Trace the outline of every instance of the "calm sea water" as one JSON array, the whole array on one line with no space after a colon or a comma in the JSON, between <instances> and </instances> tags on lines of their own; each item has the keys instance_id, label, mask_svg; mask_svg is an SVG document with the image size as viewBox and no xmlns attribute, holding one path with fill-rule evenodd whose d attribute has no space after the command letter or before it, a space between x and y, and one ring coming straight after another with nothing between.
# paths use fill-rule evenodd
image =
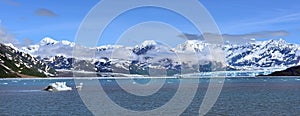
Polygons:
<instances>
[{"instance_id":1,"label":"calm sea water","mask_svg":"<svg viewBox=\"0 0 300 116\"><path fill-rule=\"evenodd\" d=\"M212 116L219 115L300 115L300 78L226 78L222 91L217 101L212 108L207 114ZM60 81L66 82L68 86L75 87L75 81L71 79L27 79L23 80L13 79L4 79L0 81L0 115L93 115L84 103L76 90L64 92L50 92L41 90L50 83ZM175 95L181 81L181 79L167 79L162 87L158 92L148 96L138 96L128 93L122 89L114 79L95 80L100 83L107 96L119 106L128 109L136 111L147 111L159 108L168 102ZM197 92L191 104L184 111L181 115L198 115L199 108L208 86L210 79L189 79L191 83L199 80ZM145 84L149 82L149 79L138 79L133 83L127 83L130 84ZM185 91L189 91L189 86L183 86ZM129 80L123 79L119 79L120 82ZM88 83L84 83L84 87L88 85ZM105 105L106 104L101 104L100 108ZM110 111L109 107L106 111Z\"/></svg>"}]
</instances>

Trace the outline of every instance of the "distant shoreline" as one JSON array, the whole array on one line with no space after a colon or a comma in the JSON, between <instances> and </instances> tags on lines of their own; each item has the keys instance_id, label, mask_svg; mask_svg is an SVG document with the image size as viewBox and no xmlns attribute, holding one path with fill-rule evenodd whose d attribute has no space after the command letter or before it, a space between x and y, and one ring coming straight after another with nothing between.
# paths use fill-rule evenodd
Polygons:
<instances>
[{"instance_id":1,"label":"distant shoreline","mask_svg":"<svg viewBox=\"0 0 300 116\"><path fill-rule=\"evenodd\" d=\"M289 78L293 79L300 78L300 76L261 76L257 77L227 77L223 78L215 77L199 77L201 78L187 77L180 78L174 77L59 77L41 78L36 77L30 78L0 78L0 80L24 80L41 79L49 80L53 79L57 80L72 79L76 80L76 79L80 80L81 79L90 79L92 80L97 79L95 80L104 79L102 80L109 79L236 79L243 78L260 79L266 78L269 79L274 79Z\"/></svg>"}]
</instances>

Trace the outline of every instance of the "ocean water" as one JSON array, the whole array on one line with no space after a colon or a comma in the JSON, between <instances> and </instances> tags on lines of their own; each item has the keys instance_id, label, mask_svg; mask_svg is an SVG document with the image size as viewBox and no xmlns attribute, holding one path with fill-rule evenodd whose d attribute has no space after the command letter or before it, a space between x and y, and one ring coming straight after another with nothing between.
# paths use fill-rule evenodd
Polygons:
<instances>
[{"instance_id":1,"label":"ocean water","mask_svg":"<svg viewBox=\"0 0 300 116\"><path fill-rule=\"evenodd\" d=\"M123 89L119 84L128 85L129 89L142 92L146 90L133 86L138 84L141 85L149 83L150 79L136 79L132 81L131 79L83 79L75 81L72 79L0 79L0 115L84 115L93 115L91 108L82 98L79 93L87 90L92 94L105 94L108 98L121 108L138 112L156 110L169 103L176 93L181 87L183 91L188 93L196 83L198 87L194 97L192 95L191 104L180 114L184 116L199 115L199 109L208 87L210 79L174 79L170 78L165 80L159 79L151 79L153 80L163 81L162 85L158 84L150 87L149 90L154 90L154 86L161 86L158 91L152 91L154 94L144 95L136 95ZM300 115L300 77L288 78L286 77L278 78L226 78L221 92L216 102L206 115L283 115ZM75 90L63 92L49 92L41 90L51 82L67 82L67 85L73 88L76 86L74 82L83 82L84 84L82 91ZM100 115L108 115L116 110L108 107L107 102L100 103L95 107L104 111L107 111ZM175 115L176 111L171 109L167 114L163 112L160 113L164 115L171 115ZM184 94L187 96L182 96L182 101L190 98L189 94ZM188 80L186 85L181 86L180 83L184 80ZM99 86L95 86L87 81L92 81L98 83ZM100 85L104 92L97 93L99 90Z\"/></svg>"}]
</instances>

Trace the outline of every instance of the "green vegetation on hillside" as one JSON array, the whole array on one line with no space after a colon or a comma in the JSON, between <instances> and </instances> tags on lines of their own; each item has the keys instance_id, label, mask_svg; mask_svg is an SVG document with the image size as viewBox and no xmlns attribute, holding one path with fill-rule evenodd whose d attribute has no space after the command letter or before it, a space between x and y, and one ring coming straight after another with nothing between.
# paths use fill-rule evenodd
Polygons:
<instances>
[{"instance_id":1,"label":"green vegetation on hillside","mask_svg":"<svg viewBox=\"0 0 300 116\"><path fill-rule=\"evenodd\" d=\"M22 52L20 52L10 47L0 44L0 77L3 78L17 77L21 77L21 75L24 75L38 77L47 77L47 75L43 72L49 72L47 73L55 74L55 70L51 68L47 68L47 65L44 63L29 55Z\"/></svg>"}]
</instances>

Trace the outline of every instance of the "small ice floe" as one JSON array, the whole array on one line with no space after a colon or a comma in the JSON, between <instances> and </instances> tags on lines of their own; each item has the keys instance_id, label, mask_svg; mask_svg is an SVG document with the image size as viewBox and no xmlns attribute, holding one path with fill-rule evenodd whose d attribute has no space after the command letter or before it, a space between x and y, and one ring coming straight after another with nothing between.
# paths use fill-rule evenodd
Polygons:
<instances>
[{"instance_id":1,"label":"small ice floe","mask_svg":"<svg viewBox=\"0 0 300 116\"><path fill-rule=\"evenodd\" d=\"M168 81L167 83L169 84L174 82Z\"/></svg>"},{"instance_id":2,"label":"small ice floe","mask_svg":"<svg viewBox=\"0 0 300 116\"><path fill-rule=\"evenodd\" d=\"M175 78L179 79L183 78L183 75L179 75L178 74L174 75L175 77Z\"/></svg>"},{"instance_id":3,"label":"small ice floe","mask_svg":"<svg viewBox=\"0 0 300 116\"><path fill-rule=\"evenodd\" d=\"M7 85L9 83L4 83L2 84Z\"/></svg>"},{"instance_id":4,"label":"small ice floe","mask_svg":"<svg viewBox=\"0 0 300 116\"><path fill-rule=\"evenodd\" d=\"M11 81L14 83L15 83L19 82L16 80Z\"/></svg>"},{"instance_id":5,"label":"small ice floe","mask_svg":"<svg viewBox=\"0 0 300 116\"><path fill-rule=\"evenodd\" d=\"M83 86L83 83L79 83L78 87L77 85L76 88L77 90L81 90Z\"/></svg>"},{"instance_id":6,"label":"small ice floe","mask_svg":"<svg viewBox=\"0 0 300 116\"><path fill-rule=\"evenodd\" d=\"M283 81L288 81L285 79L280 79Z\"/></svg>"},{"instance_id":7,"label":"small ice floe","mask_svg":"<svg viewBox=\"0 0 300 116\"><path fill-rule=\"evenodd\" d=\"M298 79L294 79L297 81L300 81L299 77Z\"/></svg>"},{"instance_id":8,"label":"small ice floe","mask_svg":"<svg viewBox=\"0 0 300 116\"><path fill-rule=\"evenodd\" d=\"M72 89L72 88L67 86L66 83L67 82L54 82L56 83L51 83L45 88L44 89L44 90L53 92L62 91L71 91Z\"/></svg>"}]
</instances>

